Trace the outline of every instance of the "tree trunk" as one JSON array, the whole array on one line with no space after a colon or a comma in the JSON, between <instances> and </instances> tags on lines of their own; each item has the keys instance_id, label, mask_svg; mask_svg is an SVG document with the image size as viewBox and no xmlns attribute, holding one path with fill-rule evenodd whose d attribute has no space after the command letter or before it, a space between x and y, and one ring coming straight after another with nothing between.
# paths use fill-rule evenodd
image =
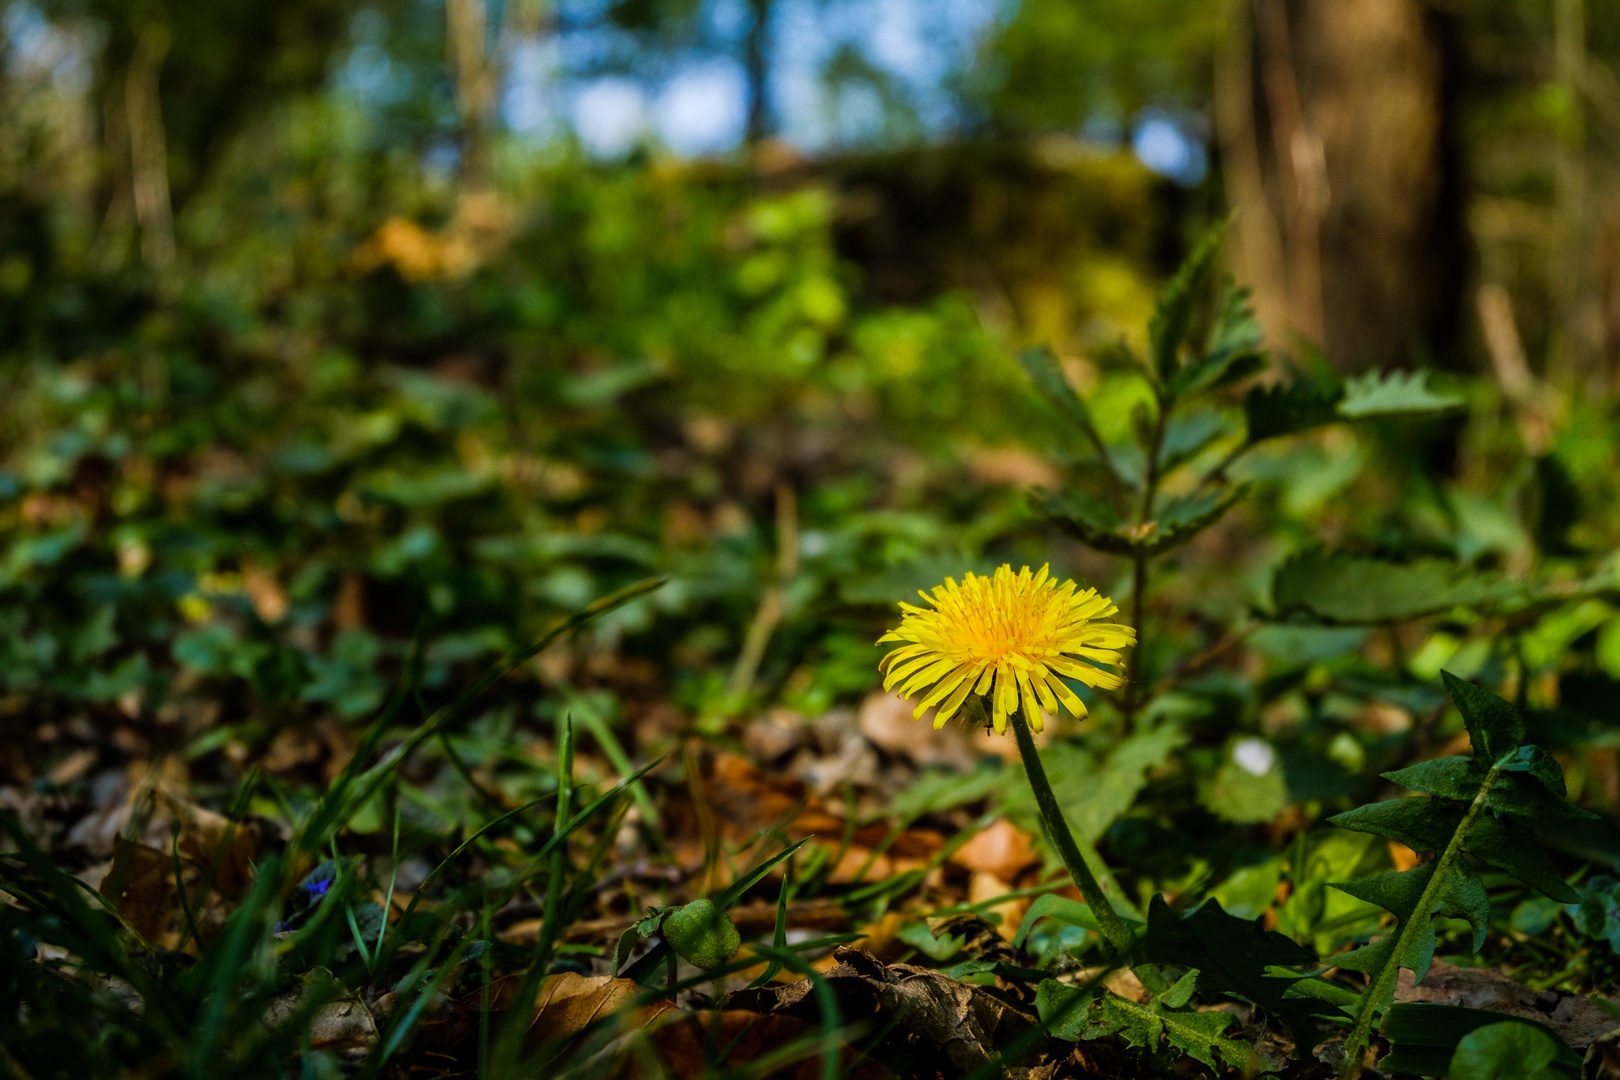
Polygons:
<instances>
[{"instance_id":1,"label":"tree trunk","mask_svg":"<svg viewBox=\"0 0 1620 1080\"><path fill-rule=\"evenodd\" d=\"M1448 360L1455 351L1466 253L1459 154L1454 146L1455 88L1460 65L1455 20L1411 0L1252 0L1250 27L1225 52L1218 75L1217 114L1230 199L1238 214L1235 254L1237 276L1255 287L1257 303L1274 341L1319 346L1339 369L1348 372Z\"/></svg>"}]
</instances>

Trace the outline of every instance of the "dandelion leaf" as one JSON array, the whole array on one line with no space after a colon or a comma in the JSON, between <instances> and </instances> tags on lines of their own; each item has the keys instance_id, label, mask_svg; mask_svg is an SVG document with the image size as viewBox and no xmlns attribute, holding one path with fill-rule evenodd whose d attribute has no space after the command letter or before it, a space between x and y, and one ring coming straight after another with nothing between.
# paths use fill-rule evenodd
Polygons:
<instances>
[{"instance_id":1,"label":"dandelion leaf","mask_svg":"<svg viewBox=\"0 0 1620 1080\"><path fill-rule=\"evenodd\" d=\"M1550 757L1536 747L1527 747L1538 771L1501 771L1487 797L1487 806L1499 815L1508 814L1531 820L1591 820L1595 815L1567 801L1561 793L1550 788L1543 777L1546 771L1542 758L1556 766ZM1489 770L1475 758L1448 757L1433 760L1382 774L1384 778L1421 792L1465 803L1473 801Z\"/></svg>"},{"instance_id":2,"label":"dandelion leaf","mask_svg":"<svg viewBox=\"0 0 1620 1080\"><path fill-rule=\"evenodd\" d=\"M1346 883L1332 883L1331 887L1361 900L1381 906L1396 916L1397 925L1377 941L1333 959L1336 966L1373 975L1381 971L1392 961L1413 971L1418 982L1427 974L1436 946L1432 917L1437 914L1466 920L1473 929L1473 948L1476 952L1485 940L1490 912L1489 901L1484 886L1472 869L1463 862L1452 862L1427 911L1417 910L1438 863L1432 862L1404 871L1386 871ZM1407 923L1417 919L1417 931L1399 956L1392 955ZM1386 1001L1375 1004L1374 1008L1388 1005ZM1387 992L1393 994L1393 980Z\"/></svg>"},{"instance_id":3,"label":"dandelion leaf","mask_svg":"<svg viewBox=\"0 0 1620 1080\"><path fill-rule=\"evenodd\" d=\"M1443 671L1441 677L1448 694L1463 716L1476 759L1486 762L1495 762L1519 749L1525 738L1525 726L1522 714L1513 704L1481 687ZM1562 773L1554 766L1557 776L1558 794L1564 794Z\"/></svg>"},{"instance_id":4,"label":"dandelion leaf","mask_svg":"<svg viewBox=\"0 0 1620 1080\"><path fill-rule=\"evenodd\" d=\"M1579 894L1559 876L1544 848L1528 826L1514 817L1487 813L1477 816L1464 842L1465 850L1561 903L1579 903ZM1328 818L1330 823L1346 829L1374 834L1403 844L1419 852L1441 852L1463 820L1465 806L1447 799L1415 797L1393 799L1364 806Z\"/></svg>"},{"instance_id":5,"label":"dandelion leaf","mask_svg":"<svg viewBox=\"0 0 1620 1080\"><path fill-rule=\"evenodd\" d=\"M1225 912L1213 898L1188 911L1176 912L1158 895L1151 901L1143 947L1146 958L1153 963L1171 964L1199 971L1198 982L1202 990L1236 995L1265 1009L1286 1022L1299 1049L1309 1049L1327 1037L1310 1022L1314 1016L1344 1017L1343 1011L1333 1004L1308 997L1286 996L1301 983L1313 978L1282 969L1316 964L1316 955L1280 933L1263 929L1263 920L1242 919Z\"/></svg>"},{"instance_id":6,"label":"dandelion leaf","mask_svg":"<svg viewBox=\"0 0 1620 1080\"><path fill-rule=\"evenodd\" d=\"M1233 1068L1247 1067L1254 1055L1253 1047L1247 1042L1226 1038L1223 1033L1235 1017L1223 1012L1189 1010L1185 1008L1195 990L1198 971L1191 969L1174 984L1145 1005L1110 992L1105 994L1090 1015L1081 1037L1088 1040L1117 1035L1131 1046L1157 1053L1162 1040L1174 1050L1191 1057L1213 1069L1219 1062Z\"/></svg>"},{"instance_id":7,"label":"dandelion leaf","mask_svg":"<svg viewBox=\"0 0 1620 1080\"><path fill-rule=\"evenodd\" d=\"M1581 895L1558 874L1549 856L1529 826L1514 818L1482 814L1475 822L1465 841L1466 850L1493 866L1507 873L1550 898L1564 904L1575 904L1581 901Z\"/></svg>"},{"instance_id":8,"label":"dandelion leaf","mask_svg":"<svg viewBox=\"0 0 1620 1080\"><path fill-rule=\"evenodd\" d=\"M1070 985L1054 979L1044 979L1037 985L1036 1000L1036 1011L1043 1027L1052 1037L1072 1042L1081 1041L1091 1021L1090 1011L1096 996L1096 989Z\"/></svg>"},{"instance_id":9,"label":"dandelion leaf","mask_svg":"<svg viewBox=\"0 0 1620 1080\"><path fill-rule=\"evenodd\" d=\"M1463 819L1465 808L1449 801L1426 798L1403 797L1366 805L1329 817L1329 823L1345 829L1373 834L1403 844L1417 852L1440 852L1446 847Z\"/></svg>"},{"instance_id":10,"label":"dandelion leaf","mask_svg":"<svg viewBox=\"0 0 1620 1080\"><path fill-rule=\"evenodd\" d=\"M1386 373L1372 372L1346 381L1344 396L1337 404L1337 414L1350 419L1363 419L1439 413L1462 407L1465 402L1458 396L1433 392L1427 385L1427 373L1392 371Z\"/></svg>"}]
</instances>

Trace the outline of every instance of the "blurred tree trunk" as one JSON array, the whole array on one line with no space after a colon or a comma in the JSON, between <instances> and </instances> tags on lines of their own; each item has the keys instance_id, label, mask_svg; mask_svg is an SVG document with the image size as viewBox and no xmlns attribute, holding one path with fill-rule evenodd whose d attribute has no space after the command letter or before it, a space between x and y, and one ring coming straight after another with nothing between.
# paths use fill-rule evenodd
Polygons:
<instances>
[{"instance_id":1,"label":"blurred tree trunk","mask_svg":"<svg viewBox=\"0 0 1620 1080\"><path fill-rule=\"evenodd\" d=\"M745 140L750 145L758 145L769 133L769 116L766 98L768 69L767 58L769 23L772 6L771 0L747 0L753 16L753 22L745 41L745 69L748 86L748 109L746 121Z\"/></svg>"},{"instance_id":2,"label":"blurred tree trunk","mask_svg":"<svg viewBox=\"0 0 1620 1080\"><path fill-rule=\"evenodd\" d=\"M464 191L481 191L489 186L491 179L489 135L497 81L488 41L488 16L485 0L448 0L446 5L447 25L447 58L452 76L463 139L460 163L460 175Z\"/></svg>"},{"instance_id":3,"label":"blurred tree trunk","mask_svg":"<svg viewBox=\"0 0 1620 1080\"><path fill-rule=\"evenodd\" d=\"M1460 155L1454 145L1460 52L1454 19L1413 0L1252 0L1249 23L1223 54L1217 80L1217 114L1230 199L1238 214L1235 252L1238 276L1255 287L1257 303L1275 341L1317 345L1343 371L1406 365L1430 357L1445 360L1453 351L1460 313L1465 254Z\"/></svg>"}]
</instances>

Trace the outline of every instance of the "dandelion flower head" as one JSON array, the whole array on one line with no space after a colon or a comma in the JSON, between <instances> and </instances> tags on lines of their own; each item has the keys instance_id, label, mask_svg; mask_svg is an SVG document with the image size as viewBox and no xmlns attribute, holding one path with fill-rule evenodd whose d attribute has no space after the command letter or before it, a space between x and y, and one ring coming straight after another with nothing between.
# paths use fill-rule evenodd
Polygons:
<instances>
[{"instance_id":1,"label":"dandelion flower head","mask_svg":"<svg viewBox=\"0 0 1620 1080\"><path fill-rule=\"evenodd\" d=\"M903 643L880 662L885 689L916 700L914 718L937 706L934 726L938 730L957 713L971 694L986 696L994 731L1005 734L1008 716L1021 708L1033 731L1043 730L1043 710L1057 716L1060 704L1078 719L1087 716L1086 706L1062 680L1065 676L1102 689L1116 689L1122 682L1121 676L1093 665L1121 663L1120 649L1136 642L1135 630L1120 624L1096 621L1117 614L1118 606L1092 588L1081 590L1073 580L1059 584L1044 565L1039 572L1002 565L989 577L968 573L960 585L952 578L922 597L928 608L901 602L901 624L878 641Z\"/></svg>"}]
</instances>

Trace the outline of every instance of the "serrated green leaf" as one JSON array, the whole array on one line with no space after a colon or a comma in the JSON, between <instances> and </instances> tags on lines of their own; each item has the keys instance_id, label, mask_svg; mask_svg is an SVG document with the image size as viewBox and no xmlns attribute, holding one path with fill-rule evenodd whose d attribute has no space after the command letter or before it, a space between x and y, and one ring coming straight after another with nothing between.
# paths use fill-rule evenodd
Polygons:
<instances>
[{"instance_id":1,"label":"serrated green leaf","mask_svg":"<svg viewBox=\"0 0 1620 1080\"><path fill-rule=\"evenodd\" d=\"M1081 430L1093 444L1100 447L1102 442L1088 408L1071 386L1050 347L1044 345L1022 350L1019 354L1019 361L1043 395L1064 415Z\"/></svg>"},{"instance_id":2,"label":"serrated green leaf","mask_svg":"<svg viewBox=\"0 0 1620 1080\"><path fill-rule=\"evenodd\" d=\"M1231 384L1258 372L1265 366L1265 357L1259 348L1263 339L1263 330L1255 317L1249 289L1234 287L1229 279L1223 282L1214 322L1203 354L1187 362L1170 383L1171 396L1180 396L1208 388Z\"/></svg>"},{"instance_id":3,"label":"serrated green leaf","mask_svg":"<svg viewBox=\"0 0 1620 1080\"><path fill-rule=\"evenodd\" d=\"M1505 762L1498 759L1501 769L1508 773L1520 773L1538 781L1552 793L1560 797L1567 797L1567 787L1562 768L1552 756L1538 746L1527 745L1519 747Z\"/></svg>"},{"instance_id":4,"label":"serrated green leaf","mask_svg":"<svg viewBox=\"0 0 1620 1080\"><path fill-rule=\"evenodd\" d=\"M1161 505L1154 520L1141 525L1124 523L1113 509L1102 501L1073 491L1041 497L1038 508L1088 546L1109 554L1152 557L1179 547L1219 520L1246 492L1246 488L1237 488L1172 499Z\"/></svg>"},{"instance_id":5,"label":"serrated green leaf","mask_svg":"<svg viewBox=\"0 0 1620 1080\"><path fill-rule=\"evenodd\" d=\"M1161 385L1168 386L1174 378L1179 368L1179 350L1187 336L1193 312L1194 299L1217 255L1226 230L1226 224L1222 223L1206 233L1161 292L1148 326L1150 360L1153 372Z\"/></svg>"},{"instance_id":6,"label":"serrated green leaf","mask_svg":"<svg viewBox=\"0 0 1620 1080\"><path fill-rule=\"evenodd\" d=\"M1049 1036L1076 1043L1081 1040L1090 1021L1089 1014L1098 992L1096 988L1069 985L1054 979L1045 979L1038 984L1035 1003L1037 1015Z\"/></svg>"},{"instance_id":7,"label":"serrated green leaf","mask_svg":"<svg viewBox=\"0 0 1620 1080\"><path fill-rule=\"evenodd\" d=\"M1229 432L1229 423L1222 413L1213 409L1205 409L1171 417L1167 424L1160 449L1159 466L1161 476L1182 465Z\"/></svg>"},{"instance_id":8,"label":"serrated green leaf","mask_svg":"<svg viewBox=\"0 0 1620 1080\"><path fill-rule=\"evenodd\" d=\"M1594 820L1597 815L1576 806L1549 789L1543 781L1529 773L1500 771L1485 804L1496 812L1515 815L1526 819ZM1402 769L1382 774L1384 778L1421 792L1463 802L1472 802L1489 771L1476 758L1450 757L1424 762Z\"/></svg>"},{"instance_id":9,"label":"serrated green leaf","mask_svg":"<svg viewBox=\"0 0 1620 1080\"><path fill-rule=\"evenodd\" d=\"M1350 830L1369 833L1402 843L1417 852L1438 852L1445 849L1463 818L1466 807L1448 800L1415 797L1393 799L1366 805L1329 817L1329 823Z\"/></svg>"},{"instance_id":10,"label":"serrated green leaf","mask_svg":"<svg viewBox=\"0 0 1620 1080\"><path fill-rule=\"evenodd\" d=\"M1442 681L1449 695L1463 717L1476 758L1487 763L1494 763L1519 749L1525 735L1524 719L1519 709L1511 703L1486 689L1461 679L1447 671L1441 671ZM1562 773L1554 763L1558 795L1564 794Z\"/></svg>"},{"instance_id":11,"label":"serrated green leaf","mask_svg":"<svg viewBox=\"0 0 1620 1080\"><path fill-rule=\"evenodd\" d=\"M1282 1019L1292 1031L1297 1046L1308 1050L1327 1037L1311 1023L1312 1016L1344 1016L1336 1006L1306 997L1287 997L1291 990L1312 977L1295 973L1278 974L1280 969L1316 964L1316 955L1278 932L1264 930L1262 919L1240 919L1225 912L1213 898L1186 912L1176 912L1158 895L1150 902L1147 928L1143 938L1144 955L1151 963L1172 964L1199 971L1199 985L1207 992L1230 993L1252 1002Z\"/></svg>"},{"instance_id":12,"label":"serrated green leaf","mask_svg":"<svg viewBox=\"0 0 1620 1080\"><path fill-rule=\"evenodd\" d=\"M1254 1056L1253 1047L1247 1042L1225 1038L1223 1032L1235 1018L1228 1013L1209 1011L1192 1011L1168 1006L1167 1001L1174 999L1185 1001L1184 993L1191 994L1186 980L1196 978L1196 972L1190 972L1157 999L1144 1004L1107 992L1090 1015L1090 1022L1081 1037L1089 1040L1112 1035L1123 1037L1128 1045L1155 1052L1162 1038L1174 1049L1212 1068L1217 1068L1217 1060L1232 1068L1245 1068Z\"/></svg>"},{"instance_id":13,"label":"serrated green leaf","mask_svg":"<svg viewBox=\"0 0 1620 1080\"><path fill-rule=\"evenodd\" d=\"M1529 827L1513 817L1499 817L1483 813L1475 821L1464 843L1465 849L1489 864L1507 873L1552 899L1565 904L1572 904L1581 902L1581 894L1559 875L1544 847Z\"/></svg>"},{"instance_id":14,"label":"serrated green leaf","mask_svg":"<svg viewBox=\"0 0 1620 1080\"><path fill-rule=\"evenodd\" d=\"M1279 617L1302 610L1326 622L1337 624L1371 624L1409 619L1462 606L1474 606L1522 595L1523 587L1491 576L1477 574L1448 561L1430 558L1404 564L1312 550L1293 555L1277 569L1273 582L1274 606Z\"/></svg>"},{"instance_id":15,"label":"serrated green leaf","mask_svg":"<svg viewBox=\"0 0 1620 1080\"><path fill-rule=\"evenodd\" d=\"M1247 440L1250 445L1272 438L1295 434L1341 420L1335 407L1343 395L1343 388L1337 384L1301 377L1285 385L1252 388L1247 395L1244 406L1247 423Z\"/></svg>"},{"instance_id":16,"label":"serrated green leaf","mask_svg":"<svg viewBox=\"0 0 1620 1080\"><path fill-rule=\"evenodd\" d=\"M1363 806L1329 818L1330 823L1343 828L1375 834L1404 844L1418 852L1439 852L1445 848L1466 813L1465 804L1447 799L1416 797L1393 799ZM1500 818L1488 813L1477 816L1464 840L1465 850L1561 903L1578 903L1581 897L1557 872L1548 855L1531 830L1513 817Z\"/></svg>"},{"instance_id":17,"label":"serrated green leaf","mask_svg":"<svg viewBox=\"0 0 1620 1080\"><path fill-rule=\"evenodd\" d=\"M1337 404L1337 414L1350 419L1361 419L1437 413L1462 407L1465 403L1460 397L1432 392L1427 385L1427 372L1390 371L1386 373L1370 372L1346 382L1344 397Z\"/></svg>"},{"instance_id":18,"label":"serrated green leaf","mask_svg":"<svg viewBox=\"0 0 1620 1080\"><path fill-rule=\"evenodd\" d=\"M1417 910L1438 863L1432 862L1404 871L1387 871L1346 883L1332 883L1331 887L1392 912L1398 924L1377 941L1332 959L1340 967L1375 975L1392 962L1413 971L1418 982L1427 974L1436 946L1432 917L1438 914L1467 920L1474 931L1474 951L1484 943L1491 908L1484 886L1472 869L1462 862L1452 862L1427 912ZM1416 931L1398 956L1394 953L1406 924L1416 921ZM1391 979L1385 994L1393 995L1394 983ZM1387 999L1372 1006L1377 1009L1388 1005Z\"/></svg>"},{"instance_id":19,"label":"serrated green leaf","mask_svg":"<svg viewBox=\"0 0 1620 1080\"><path fill-rule=\"evenodd\" d=\"M1465 803L1472 802L1489 771L1475 759L1461 756L1449 756L1423 762L1398 770L1382 773L1383 778L1414 790Z\"/></svg>"}]
</instances>

